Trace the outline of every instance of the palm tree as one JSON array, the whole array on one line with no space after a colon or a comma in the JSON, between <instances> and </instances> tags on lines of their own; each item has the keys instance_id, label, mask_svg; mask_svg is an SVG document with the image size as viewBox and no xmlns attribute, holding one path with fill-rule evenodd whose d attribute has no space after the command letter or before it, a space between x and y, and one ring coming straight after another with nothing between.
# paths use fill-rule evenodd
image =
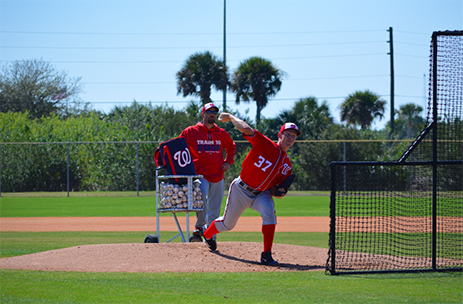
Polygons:
<instances>
[{"instance_id":1,"label":"palm tree","mask_svg":"<svg viewBox=\"0 0 463 304\"><path fill-rule=\"evenodd\" d=\"M372 121L378 116L381 120L384 116L384 114L386 101L380 99L380 96L368 90L364 91L357 91L347 97L341 105L341 121L347 121L347 125L360 125L362 129L366 129L371 126Z\"/></svg>"},{"instance_id":2,"label":"palm tree","mask_svg":"<svg viewBox=\"0 0 463 304\"><path fill-rule=\"evenodd\" d=\"M252 57L240 63L233 75L230 87L236 96L236 103L239 105L240 101L249 102L253 99L256 103L257 108L256 115L256 124L259 124L262 109L268 104L269 97L273 97L280 91L282 83L282 78L284 77L285 73L272 64L270 61L260 57Z\"/></svg>"},{"instance_id":3,"label":"palm tree","mask_svg":"<svg viewBox=\"0 0 463 304\"><path fill-rule=\"evenodd\" d=\"M202 103L205 104L213 101L210 98L212 86L217 90L226 90L228 83L228 69L222 60L208 51L202 53L196 53L188 57L188 58L180 70L176 73L177 85L177 94L183 93L183 97L191 95L200 97Z\"/></svg>"},{"instance_id":4,"label":"palm tree","mask_svg":"<svg viewBox=\"0 0 463 304\"><path fill-rule=\"evenodd\" d=\"M314 138L320 135L323 130L333 123L333 119L330 112L329 107L326 101L323 101L319 107L317 98L313 97L305 97L307 98L302 98L295 102L295 103L290 110L285 110L280 113L278 117L278 121L280 125L288 121L296 123L301 132L300 139Z\"/></svg>"},{"instance_id":5,"label":"palm tree","mask_svg":"<svg viewBox=\"0 0 463 304\"><path fill-rule=\"evenodd\" d=\"M419 114L424 110L421 106L411 103L407 103L409 104L404 104L400 106L399 111L395 111L398 115L398 121L402 120L406 122L405 123L407 130L406 134L406 138L412 138L413 134L412 130L418 132L420 131L420 127L424 126L424 120Z\"/></svg>"}]
</instances>

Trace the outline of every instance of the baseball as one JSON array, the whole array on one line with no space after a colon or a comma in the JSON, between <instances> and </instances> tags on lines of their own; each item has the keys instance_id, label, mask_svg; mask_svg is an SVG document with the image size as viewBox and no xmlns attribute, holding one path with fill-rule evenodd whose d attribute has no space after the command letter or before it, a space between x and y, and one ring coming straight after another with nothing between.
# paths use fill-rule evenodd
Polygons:
<instances>
[{"instance_id":1,"label":"baseball","mask_svg":"<svg viewBox=\"0 0 463 304\"><path fill-rule=\"evenodd\" d=\"M186 196L182 196L181 198L182 202L187 202L187 197Z\"/></svg>"},{"instance_id":2,"label":"baseball","mask_svg":"<svg viewBox=\"0 0 463 304\"><path fill-rule=\"evenodd\" d=\"M172 196L173 192L172 190L168 190L167 193L168 196Z\"/></svg>"},{"instance_id":3,"label":"baseball","mask_svg":"<svg viewBox=\"0 0 463 304\"><path fill-rule=\"evenodd\" d=\"M166 196L166 198L169 203L172 202L172 197L170 196Z\"/></svg>"},{"instance_id":4,"label":"baseball","mask_svg":"<svg viewBox=\"0 0 463 304\"><path fill-rule=\"evenodd\" d=\"M173 193L172 196L173 199L177 199L178 198L178 194L177 193Z\"/></svg>"},{"instance_id":5,"label":"baseball","mask_svg":"<svg viewBox=\"0 0 463 304\"><path fill-rule=\"evenodd\" d=\"M174 185L173 188L173 192L176 193L179 191L179 186L178 185Z\"/></svg>"},{"instance_id":6,"label":"baseball","mask_svg":"<svg viewBox=\"0 0 463 304\"><path fill-rule=\"evenodd\" d=\"M167 184L167 188L170 190L174 189L173 188L173 184Z\"/></svg>"},{"instance_id":7,"label":"baseball","mask_svg":"<svg viewBox=\"0 0 463 304\"><path fill-rule=\"evenodd\" d=\"M177 194L178 194L179 198L180 197L184 196L184 192L181 190L179 190Z\"/></svg>"},{"instance_id":8,"label":"baseball","mask_svg":"<svg viewBox=\"0 0 463 304\"><path fill-rule=\"evenodd\" d=\"M182 188L182 190L186 193L188 190L188 186L186 185L185 184Z\"/></svg>"},{"instance_id":9,"label":"baseball","mask_svg":"<svg viewBox=\"0 0 463 304\"><path fill-rule=\"evenodd\" d=\"M172 204L171 203L167 203L166 206L166 208L171 208L172 206Z\"/></svg>"}]
</instances>

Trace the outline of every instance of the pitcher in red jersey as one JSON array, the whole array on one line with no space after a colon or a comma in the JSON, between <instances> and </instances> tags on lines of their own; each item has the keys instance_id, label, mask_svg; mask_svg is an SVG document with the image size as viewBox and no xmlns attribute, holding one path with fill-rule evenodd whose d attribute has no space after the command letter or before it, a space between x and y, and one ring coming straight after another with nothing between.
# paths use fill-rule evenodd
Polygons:
<instances>
[{"instance_id":1,"label":"pitcher in red jersey","mask_svg":"<svg viewBox=\"0 0 463 304\"><path fill-rule=\"evenodd\" d=\"M213 236L220 232L232 230L246 208L250 208L259 212L262 217L262 230L264 242L264 247L261 256L261 263L265 265L277 266L278 262L272 258L272 248L275 230L277 224L273 198L275 189L291 174L292 165L286 153L294 144L296 139L300 132L297 126L293 123L285 123L278 134L278 143L274 142L256 130L252 128L244 121L228 113L221 113L219 121L226 122L231 121L234 125L253 146L243 163L240 175L231 183L224 214L212 222L204 234L208 247L212 250L216 250L217 244Z\"/></svg>"}]
</instances>

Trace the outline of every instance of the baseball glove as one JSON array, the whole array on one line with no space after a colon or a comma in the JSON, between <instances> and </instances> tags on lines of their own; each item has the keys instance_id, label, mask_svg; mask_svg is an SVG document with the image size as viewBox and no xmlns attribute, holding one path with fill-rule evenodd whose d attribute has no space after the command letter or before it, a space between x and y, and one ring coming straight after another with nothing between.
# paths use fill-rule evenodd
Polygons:
<instances>
[{"instance_id":1,"label":"baseball glove","mask_svg":"<svg viewBox=\"0 0 463 304\"><path fill-rule=\"evenodd\" d=\"M283 196L287 194L288 190L290 187L295 178L295 175L293 174L289 176L285 179L284 181L277 186L275 192L274 191L274 196Z\"/></svg>"}]
</instances>

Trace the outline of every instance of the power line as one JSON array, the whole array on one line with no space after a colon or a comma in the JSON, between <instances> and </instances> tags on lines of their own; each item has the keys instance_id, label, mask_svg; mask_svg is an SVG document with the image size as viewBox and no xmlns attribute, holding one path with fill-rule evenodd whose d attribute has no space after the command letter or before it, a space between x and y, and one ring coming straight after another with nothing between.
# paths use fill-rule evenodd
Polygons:
<instances>
[{"instance_id":1,"label":"power line","mask_svg":"<svg viewBox=\"0 0 463 304\"><path fill-rule=\"evenodd\" d=\"M85 64L83 63L92 64L117 64L121 63L130 64L138 64L161 63L183 63L184 60L179 61L176 60L172 61L50 61L56 63L66 63ZM290 57L270 58L268 59L275 60L298 60L305 59L326 58L345 57L366 56L385 55L382 51L381 53L372 53L354 54L332 55L311 56L297 57ZM0 60L0 62L13 62L17 60ZM241 61L241 59L227 59L227 61Z\"/></svg>"},{"instance_id":2,"label":"power line","mask_svg":"<svg viewBox=\"0 0 463 304\"><path fill-rule=\"evenodd\" d=\"M369 75L351 76L342 76L324 77L320 77L304 78L290 79L286 79L287 81L292 80L292 81L305 80L318 80L333 79L337 79L356 78L366 78L377 77L381 77L390 76L387 74L384 74L380 75ZM420 78L421 80L421 77Z\"/></svg>"},{"instance_id":3,"label":"power line","mask_svg":"<svg viewBox=\"0 0 463 304\"><path fill-rule=\"evenodd\" d=\"M134 102L142 104L149 103L153 104L176 103L188 103L192 100L176 101L167 100L161 101L146 101L133 100L129 101L93 101L95 102L89 101L89 102L93 104L129 104ZM301 100L301 96L296 98L278 98L269 100L269 102L293 101ZM319 100L345 99L347 97L345 96L332 96L330 97L316 97L318 101ZM397 97L408 98L423 98L423 96L398 95L395 96ZM380 96L384 96L389 94L380 94Z\"/></svg>"},{"instance_id":4,"label":"power line","mask_svg":"<svg viewBox=\"0 0 463 304\"><path fill-rule=\"evenodd\" d=\"M395 32L406 33L410 34L425 35L429 37L430 37L432 36L428 33L423 33L413 32L405 31L395 30Z\"/></svg>"},{"instance_id":5,"label":"power line","mask_svg":"<svg viewBox=\"0 0 463 304\"><path fill-rule=\"evenodd\" d=\"M140 64L159 63L180 63L185 61L183 60L159 60L155 61L151 60L141 61L91 61L88 60L84 61L51 61L49 62L55 63L59 63L84 64ZM17 60L15 60L0 60L0 62L13 62Z\"/></svg>"},{"instance_id":6,"label":"power line","mask_svg":"<svg viewBox=\"0 0 463 304\"><path fill-rule=\"evenodd\" d=\"M48 32L26 31L0 31L0 33L11 34L34 34L57 35L105 35L112 36L116 35L127 36L167 36L178 35L190 36L213 35L223 35L223 32L213 33L151 33L131 32L133 33L111 32ZM345 30L323 31L312 31L290 32L255 32L227 33L227 35L277 35L300 34L315 34L338 33L342 33L369 32L383 32L385 29L379 29L375 30L374 29L370 30Z\"/></svg>"},{"instance_id":7,"label":"power line","mask_svg":"<svg viewBox=\"0 0 463 304\"><path fill-rule=\"evenodd\" d=\"M336 79L357 78L364 78L379 77L390 76L386 74L382 74L384 75L374 75L346 76L324 77L304 78L286 79L286 81L291 81L310 80L317 80ZM132 84L136 85L143 84L176 84L176 82L82 82L85 84L98 84L96 85L104 84L118 84L116 85L125 84ZM422 78L420 77L416 77L420 79Z\"/></svg>"},{"instance_id":8,"label":"power line","mask_svg":"<svg viewBox=\"0 0 463 304\"><path fill-rule=\"evenodd\" d=\"M415 55L403 54L395 53L395 55L398 55L408 57L423 58L430 58L427 56L419 56Z\"/></svg>"},{"instance_id":9,"label":"power line","mask_svg":"<svg viewBox=\"0 0 463 304\"><path fill-rule=\"evenodd\" d=\"M78 50L83 49L90 49L113 50L143 50L166 49L191 49L202 48L206 49L219 48L223 48L223 46L214 46L202 47L198 46L176 47L112 47L82 47L50 46L0 46L0 48L30 49L74 49ZM258 48L291 47L320 46L331 45L346 45L357 44L380 43L384 43L384 41L360 41L356 42L346 42L326 43L304 44L273 45L259 45L237 46L227 46L227 48Z\"/></svg>"},{"instance_id":10,"label":"power line","mask_svg":"<svg viewBox=\"0 0 463 304\"><path fill-rule=\"evenodd\" d=\"M422 46L426 47L430 47L430 45L423 44L413 43L406 42L394 41L394 43L404 44L411 45Z\"/></svg>"},{"instance_id":11,"label":"power line","mask_svg":"<svg viewBox=\"0 0 463 304\"><path fill-rule=\"evenodd\" d=\"M366 75L344 76L323 77L301 78L290 78L284 80L286 81L297 81L314 80L318 80L341 79L361 78L384 77L388 77L390 74L381 74L377 75ZM168 82L144 81L138 82L83 82L84 84L97 85L141 85L145 84L149 85L158 84L175 84L177 83L172 81ZM396 75L399 77L422 79L422 77L409 76L403 75Z\"/></svg>"}]
</instances>

